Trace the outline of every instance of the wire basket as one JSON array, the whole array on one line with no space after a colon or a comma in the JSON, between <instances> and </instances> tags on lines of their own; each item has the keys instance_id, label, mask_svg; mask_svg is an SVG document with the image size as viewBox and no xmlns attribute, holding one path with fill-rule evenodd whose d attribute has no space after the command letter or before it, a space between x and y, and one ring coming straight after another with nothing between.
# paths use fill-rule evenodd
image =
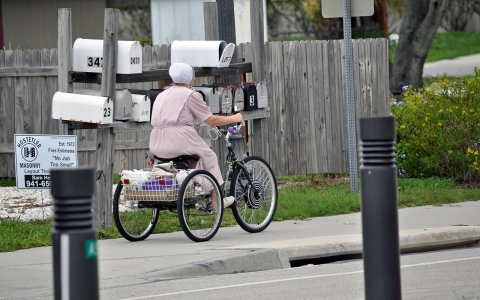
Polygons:
<instances>
[{"instance_id":1,"label":"wire basket","mask_svg":"<svg viewBox=\"0 0 480 300\"><path fill-rule=\"evenodd\" d=\"M160 169L154 168L155 169L143 170L126 170L122 171L122 180L124 187L124 200L145 201L177 201L180 187L175 174ZM195 190L193 186L186 188L184 197L188 198L195 196Z\"/></svg>"}]
</instances>

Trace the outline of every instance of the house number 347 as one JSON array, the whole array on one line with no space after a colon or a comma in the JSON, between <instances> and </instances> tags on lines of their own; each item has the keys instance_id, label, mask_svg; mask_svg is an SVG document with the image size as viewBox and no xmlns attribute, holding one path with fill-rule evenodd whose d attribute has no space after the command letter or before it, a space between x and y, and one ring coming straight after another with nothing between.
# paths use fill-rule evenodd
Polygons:
<instances>
[{"instance_id":1,"label":"house number 347","mask_svg":"<svg viewBox=\"0 0 480 300\"><path fill-rule=\"evenodd\" d=\"M103 57L87 57L87 63L88 67L102 67L103 63Z\"/></svg>"}]
</instances>

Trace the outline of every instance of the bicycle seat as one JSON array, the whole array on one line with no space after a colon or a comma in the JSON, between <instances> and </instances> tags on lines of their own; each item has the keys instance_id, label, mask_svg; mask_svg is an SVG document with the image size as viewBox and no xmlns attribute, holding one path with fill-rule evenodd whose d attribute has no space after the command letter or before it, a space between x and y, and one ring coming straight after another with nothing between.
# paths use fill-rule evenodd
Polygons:
<instances>
[{"instance_id":1,"label":"bicycle seat","mask_svg":"<svg viewBox=\"0 0 480 300\"><path fill-rule=\"evenodd\" d=\"M164 162L171 162L169 161L177 162L196 161L200 160L199 159L199 156L194 154L190 155L182 155L170 158L164 158L158 157L154 155L153 157L157 160Z\"/></svg>"}]
</instances>

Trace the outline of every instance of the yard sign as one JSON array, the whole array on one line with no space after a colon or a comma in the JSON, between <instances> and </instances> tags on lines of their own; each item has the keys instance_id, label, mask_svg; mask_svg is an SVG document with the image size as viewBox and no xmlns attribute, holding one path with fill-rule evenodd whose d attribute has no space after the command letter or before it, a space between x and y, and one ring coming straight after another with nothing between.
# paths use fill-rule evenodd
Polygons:
<instances>
[{"instance_id":1,"label":"yard sign","mask_svg":"<svg viewBox=\"0 0 480 300\"><path fill-rule=\"evenodd\" d=\"M15 134L15 154L16 176L17 189L50 189L51 185L50 178L50 168L77 168L77 136L73 135L47 135L25 134Z\"/></svg>"}]
</instances>

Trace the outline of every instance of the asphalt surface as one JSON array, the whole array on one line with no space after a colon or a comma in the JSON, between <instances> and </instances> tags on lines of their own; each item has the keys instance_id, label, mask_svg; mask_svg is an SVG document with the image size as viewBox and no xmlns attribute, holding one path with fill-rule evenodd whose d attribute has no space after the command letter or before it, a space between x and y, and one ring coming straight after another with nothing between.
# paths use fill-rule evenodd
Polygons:
<instances>
[{"instance_id":1,"label":"asphalt surface","mask_svg":"<svg viewBox=\"0 0 480 300\"><path fill-rule=\"evenodd\" d=\"M210 241L202 243L193 243L181 232L152 235L144 241L133 243L123 239L107 240L98 241L99 284L101 289L139 284L152 281L199 276L226 274L285 268L291 268L291 261L362 253L361 213L351 214L294 221L273 222L264 232L253 234L247 233L238 226L220 229L216 236ZM480 201L475 201L436 207L431 206L399 209L400 246L402 252L412 252L456 247L480 241ZM0 254L0 299L32 299L53 296L53 286L52 247L43 247Z\"/></svg>"}]
</instances>

